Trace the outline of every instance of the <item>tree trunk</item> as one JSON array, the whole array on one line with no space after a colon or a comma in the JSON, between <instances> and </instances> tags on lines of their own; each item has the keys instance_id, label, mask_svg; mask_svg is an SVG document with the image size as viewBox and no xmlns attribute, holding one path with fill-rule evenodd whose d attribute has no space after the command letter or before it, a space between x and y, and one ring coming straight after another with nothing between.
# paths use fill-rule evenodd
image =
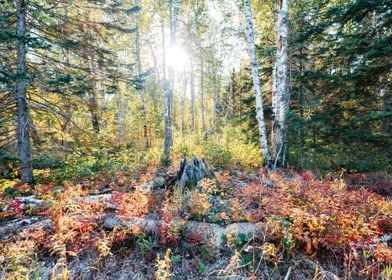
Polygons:
<instances>
[{"instance_id":1,"label":"tree trunk","mask_svg":"<svg viewBox=\"0 0 392 280\"><path fill-rule=\"evenodd\" d=\"M92 52L86 49L85 54L86 58L88 67L87 71L88 71L89 90L88 95L88 108L90 112L91 116L91 121L93 129L96 133L100 133L100 123L98 114L99 108L99 106L97 98L97 89L96 85L95 74L94 57Z\"/></svg>"},{"instance_id":2,"label":"tree trunk","mask_svg":"<svg viewBox=\"0 0 392 280\"><path fill-rule=\"evenodd\" d=\"M206 129L205 112L204 89L204 64L203 51L200 47L200 60L201 58L200 65L200 90L201 108L202 126L202 131L203 133Z\"/></svg>"},{"instance_id":3,"label":"tree trunk","mask_svg":"<svg viewBox=\"0 0 392 280\"><path fill-rule=\"evenodd\" d=\"M392 94L389 89L387 74L386 72L379 77L380 90L379 91L379 97L381 110L385 112L392 112ZM392 131L392 123L390 117L385 117L387 118L383 118L381 125L381 132L387 134L391 133Z\"/></svg>"},{"instance_id":4,"label":"tree trunk","mask_svg":"<svg viewBox=\"0 0 392 280\"><path fill-rule=\"evenodd\" d=\"M229 95L227 99L225 108L226 108L224 120L224 124L226 128L228 124L229 114L231 109L234 105L234 76L235 74L233 69L229 85Z\"/></svg>"},{"instance_id":5,"label":"tree trunk","mask_svg":"<svg viewBox=\"0 0 392 280\"><path fill-rule=\"evenodd\" d=\"M123 105L121 91L119 90L115 98L116 112L116 116L117 128L119 144L121 143L125 135L124 115Z\"/></svg>"},{"instance_id":6,"label":"tree trunk","mask_svg":"<svg viewBox=\"0 0 392 280\"><path fill-rule=\"evenodd\" d=\"M275 169L278 163L283 163L283 152L286 141L287 115L289 98L289 94L287 72L287 54L288 20L288 0L279 0L278 7L279 8L276 32L277 34L276 49L276 59L274 68L275 72L275 85L273 85L273 110L274 114L272 143L273 163L273 168Z\"/></svg>"},{"instance_id":7,"label":"tree trunk","mask_svg":"<svg viewBox=\"0 0 392 280\"><path fill-rule=\"evenodd\" d=\"M181 162L180 167L178 173L177 180L177 184L183 188L187 186L196 186L199 181L205 178L213 178L214 176L213 172L208 169L206 162L202 159L198 159L193 155L191 159L184 158Z\"/></svg>"},{"instance_id":8,"label":"tree trunk","mask_svg":"<svg viewBox=\"0 0 392 280\"><path fill-rule=\"evenodd\" d=\"M219 131L219 123L220 105L220 79L217 74L214 74L214 131L217 132Z\"/></svg>"},{"instance_id":9,"label":"tree trunk","mask_svg":"<svg viewBox=\"0 0 392 280\"><path fill-rule=\"evenodd\" d=\"M188 80L187 77L186 72L184 72L184 87L183 92L181 96L180 107L181 105L180 115L180 119L181 125L180 127L181 131L181 135L184 135L185 127L185 101L187 89Z\"/></svg>"},{"instance_id":10,"label":"tree trunk","mask_svg":"<svg viewBox=\"0 0 392 280\"><path fill-rule=\"evenodd\" d=\"M259 68L256 56L254 41L254 32L253 27L252 14L250 4L250 0L245 0L244 3L246 22L246 33L248 42L248 46L250 58L250 64L252 71L253 83L255 92L256 104L256 116L258 124L259 132L259 138L262 151L263 155L263 159L266 166L270 167L271 163L271 158L268 145L268 142L263 109L263 100L259 76Z\"/></svg>"},{"instance_id":11,"label":"tree trunk","mask_svg":"<svg viewBox=\"0 0 392 280\"><path fill-rule=\"evenodd\" d=\"M260 223L246 223L244 222L234 223L223 226L216 224L189 220L183 227L182 232L186 235L192 236L195 233L201 233L204 240L216 249L218 249L225 245L222 241L222 236L230 234L234 232L237 234L241 234L253 236L265 236L267 241L271 241L275 239L275 231L273 227L267 224L259 222ZM146 234L150 234L157 235L161 226L166 224L161 220L155 220L146 218L132 217L128 217L126 218L110 214L109 215L102 217L103 224L103 228L107 230L112 230L117 227L128 228L132 228L136 226L142 230Z\"/></svg>"},{"instance_id":12,"label":"tree trunk","mask_svg":"<svg viewBox=\"0 0 392 280\"><path fill-rule=\"evenodd\" d=\"M27 76L26 55L27 51L26 40L26 5L25 0L19 0L17 4L17 28L16 32L18 41L17 44L17 71L16 96L17 118L17 135L18 153L21 166L21 181L24 183L33 183L33 173L32 166L30 141L29 124L29 112L26 93L28 84Z\"/></svg>"},{"instance_id":13,"label":"tree trunk","mask_svg":"<svg viewBox=\"0 0 392 280\"><path fill-rule=\"evenodd\" d=\"M136 88L138 93L142 116L143 132L143 141L144 149L148 149L149 147L148 135L147 114L145 98L144 83L144 78L142 75L141 51L140 44L140 12L137 12L136 18L135 45L135 52L137 67L137 84ZM139 0L134 0L134 5L139 7Z\"/></svg>"},{"instance_id":14,"label":"tree trunk","mask_svg":"<svg viewBox=\"0 0 392 280\"><path fill-rule=\"evenodd\" d=\"M300 133L300 163L301 169L304 169L305 152L304 147L305 149L305 123L304 108L305 104L304 93L304 88L302 84L300 86L299 98L300 104L300 116L301 120ZM300 52L300 70L299 68L301 82L303 82L303 48L301 45Z\"/></svg>"},{"instance_id":15,"label":"tree trunk","mask_svg":"<svg viewBox=\"0 0 392 280\"><path fill-rule=\"evenodd\" d=\"M194 68L193 61L191 58L190 65L190 84L191 104L190 108L191 120L191 128L194 133L196 129L195 122L195 85Z\"/></svg>"},{"instance_id":16,"label":"tree trunk","mask_svg":"<svg viewBox=\"0 0 392 280\"><path fill-rule=\"evenodd\" d=\"M165 94L165 125L164 148L164 157L168 158L170 154L173 145L172 124L172 100L174 81L174 69L171 64L168 68L168 77L166 78L164 90ZM171 0L170 3L170 46L174 48L176 41L176 36L177 18L179 7L179 0Z\"/></svg>"}]
</instances>

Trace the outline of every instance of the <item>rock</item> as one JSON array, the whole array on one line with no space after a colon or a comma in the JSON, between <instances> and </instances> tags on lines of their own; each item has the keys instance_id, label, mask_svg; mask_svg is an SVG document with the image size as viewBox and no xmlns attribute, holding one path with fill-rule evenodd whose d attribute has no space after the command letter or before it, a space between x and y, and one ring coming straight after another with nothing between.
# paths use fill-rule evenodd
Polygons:
<instances>
[{"instance_id":1,"label":"rock","mask_svg":"<svg viewBox=\"0 0 392 280\"><path fill-rule=\"evenodd\" d=\"M177 177L177 184L183 188L187 186L196 186L199 181L205 178L213 178L214 176L213 172L208 169L206 162L202 159L197 159L194 155L190 160L185 158L181 161L180 168Z\"/></svg>"},{"instance_id":2,"label":"rock","mask_svg":"<svg viewBox=\"0 0 392 280\"><path fill-rule=\"evenodd\" d=\"M117 217L113 216L109 216L104 218L103 228L107 230L112 230L116 227L121 225L121 220Z\"/></svg>"},{"instance_id":3,"label":"rock","mask_svg":"<svg viewBox=\"0 0 392 280\"><path fill-rule=\"evenodd\" d=\"M98 201L105 202L110 200L111 198L112 200L112 194L111 195L110 193L106 194L90 195L84 198L88 201Z\"/></svg>"},{"instance_id":4,"label":"rock","mask_svg":"<svg viewBox=\"0 0 392 280\"><path fill-rule=\"evenodd\" d=\"M151 191L153 184L154 183L147 183L143 184L137 187L140 189L146 191Z\"/></svg>"},{"instance_id":5,"label":"rock","mask_svg":"<svg viewBox=\"0 0 392 280\"><path fill-rule=\"evenodd\" d=\"M235 181L235 185L238 187L243 188L247 186L248 184L249 183L236 179Z\"/></svg>"},{"instance_id":6,"label":"rock","mask_svg":"<svg viewBox=\"0 0 392 280\"><path fill-rule=\"evenodd\" d=\"M108 211L113 211L118 210L118 207L110 201L113 197L113 194L109 193L105 193L107 194L90 195L86 197L85 198L86 201L91 202L98 202L103 204L103 208Z\"/></svg>"},{"instance_id":7,"label":"rock","mask_svg":"<svg viewBox=\"0 0 392 280\"><path fill-rule=\"evenodd\" d=\"M158 176L160 177L155 178L152 184L152 188L154 189L163 187L165 185L166 181L162 176Z\"/></svg>"},{"instance_id":8,"label":"rock","mask_svg":"<svg viewBox=\"0 0 392 280\"><path fill-rule=\"evenodd\" d=\"M135 187L139 189L140 189L144 191L152 191L152 190L160 188L164 186L166 182L166 181L162 176L158 176L160 177L156 177L152 182L142 184L142 185Z\"/></svg>"},{"instance_id":9,"label":"rock","mask_svg":"<svg viewBox=\"0 0 392 280\"><path fill-rule=\"evenodd\" d=\"M389 245L388 246L392 248L392 235L390 234L385 234L380 237L379 238L379 242L385 243Z\"/></svg>"},{"instance_id":10,"label":"rock","mask_svg":"<svg viewBox=\"0 0 392 280\"><path fill-rule=\"evenodd\" d=\"M38 199L33 195L25 197L17 197L17 199L19 199L22 203L26 205L30 204L34 204L38 206L42 205L43 201Z\"/></svg>"}]
</instances>

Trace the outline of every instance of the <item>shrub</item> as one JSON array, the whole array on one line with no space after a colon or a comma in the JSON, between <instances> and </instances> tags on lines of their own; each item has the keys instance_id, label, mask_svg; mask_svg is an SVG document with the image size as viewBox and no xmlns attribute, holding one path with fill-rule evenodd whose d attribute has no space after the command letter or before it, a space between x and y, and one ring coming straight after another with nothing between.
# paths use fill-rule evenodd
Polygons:
<instances>
[{"instance_id":1,"label":"shrub","mask_svg":"<svg viewBox=\"0 0 392 280\"><path fill-rule=\"evenodd\" d=\"M245 168L253 170L260 167L262 162L261 152L258 143L251 142L244 134L241 128L227 127L220 133L204 135L200 134L184 137L180 135L176 135L173 151L173 154L181 157L194 155L206 159L215 166L222 166L229 163L234 164L238 164Z\"/></svg>"}]
</instances>

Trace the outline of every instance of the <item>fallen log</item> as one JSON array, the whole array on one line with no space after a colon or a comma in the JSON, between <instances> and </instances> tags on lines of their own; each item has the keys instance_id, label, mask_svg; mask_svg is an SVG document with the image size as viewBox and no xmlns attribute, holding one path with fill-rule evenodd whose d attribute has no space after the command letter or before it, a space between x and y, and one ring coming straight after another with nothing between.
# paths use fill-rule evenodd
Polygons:
<instances>
[{"instance_id":1,"label":"fallen log","mask_svg":"<svg viewBox=\"0 0 392 280\"><path fill-rule=\"evenodd\" d=\"M186 235L191 236L197 234L202 234L205 241L206 241L218 248L222 246L221 242L223 235L234 234L243 234L258 237L263 240L273 240L274 228L266 223L244 223L246 222L235 223L223 226L217 224L189 220L182 226L182 232ZM106 215L97 215L94 219L103 223L103 228L107 230L113 230L115 227L130 228L136 227L146 234L158 234L159 226L167 224L163 221L149 218L129 217L121 217L114 214L108 214ZM24 230L32 231L38 229L48 229L54 226L51 219L39 217L32 217L30 218L13 221L1 227L0 228L0 241L12 234L18 234Z\"/></svg>"},{"instance_id":2,"label":"fallen log","mask_svg":"<svg viewBox=\"0 0 392 280\"><path fill-rule=\"evenodd\" d=\"M30 231L42 228L43 229L47 229L52 227L53 225L51 219L49 219L41 217L31 217L25 219L15 220L10 222L5 225L0 227L0 241L4 239L6 237L12 234L18 234L24 230L26 230Z\"/></svg>"},{"instance_id":3,"label":"fallen log","mask_svg":"<svg viewBox=\"0 0 392 280\"><path fill-rule=\"evenodd\" d=\"M33 208L39 207L43 205L43 200L38 199L33 195L29 196L23 197L17 197L12 201L14 202L18 201L20 204L19 208L20 207L26 208L29 207L35 207ZM4 213L12 208L10 205L6 205L2 210Z\"/></svg>"},{"instance_id":4,"label":"fallen log","mask_svg":"<svg viewBox=\"0 0 392 280\"><path fill-rule=\"evenodd\" d=\"M268 224L262 223L247 223L243 222L230 224L226 226L222 226L217 224L195 221L190 220L182 228L183 233L187 235L202 234L204 239L207 240L217 248L221 246L221 242L222 236L230 234L242 234L259 237L264 240L271 240L274 233L274 228ZM116 227L131 228L136 226L146 234L158 234L159 225L166 224L165 222L148 218L128 217L126 218L113 215L108 215L103 217L102 216L103 226L106 230L112 230Z\"/></svg>"}]
</instances>

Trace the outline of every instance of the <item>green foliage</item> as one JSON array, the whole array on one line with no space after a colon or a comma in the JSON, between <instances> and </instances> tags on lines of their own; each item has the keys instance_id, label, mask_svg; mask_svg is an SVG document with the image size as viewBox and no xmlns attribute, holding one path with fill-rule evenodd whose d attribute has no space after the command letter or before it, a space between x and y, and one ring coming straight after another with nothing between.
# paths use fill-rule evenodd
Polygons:
<instances>
[{"instance_id":1,"label":"green foliage","mask_svg":"<svg viewBox=\"0 0 392 280\"><path fill-rule=\"evenodd\" d=\"M154 241L152 237L148 236L141 234L143 235L138 236L136 243L137 248L139 249L143 256L150 252L159 245L157 243L155 240ZM172 258L172 262L175 262L175 260L173 260L177 255L173 255Z\"/></svg>"},{"instance_id":2,"label":"green foliage","mask_svg":"<svg viewBox=\"0 0 392 280\"><path fill-rule=\"evenodd\" d=\"M51 152L53 153L47 153L39 155L33 155L32 162L33 168L42 170L43 169L56 169L64 166L65 163L63 158L58 155L58 153L56 156L56 152Z\"/></svg>"},{"instance_id":3,"label":"green foliage","mask_svg":"<svg viewBox=\"0 0 392 280\"><path fill-rule=\"evenodd\" d=\"M157 155L160 152L154 149L149 152L138 152L132 149L125 148L117 149L111 149L103 148L101 149L95 149L91 151L76 151L71 154L67 154L65 159L61 165L57 168L50 170L49 176L43 179L43 181L54 181L61 184L66 181L79 181L83 179L90 178L96 174L103 171L107 172L107 174L111 174L115 171L132 172L136 171L147 165L149 163L156 161ZM54 161L53 157L52 159L48 160L50 162Z\"/></svg>"},{"instance_id":4,"label":"green foliage","mask_svg":"<svg viewBox=\"0 0 392 280\"><path fill-rule=\"evenodd\" d=\"M184 156L189 156L194 155L206 159L215 166L222 166L226 164L238 164L250 170L260 167L262 161L260 149L256 143L249 141L247 135L242 132L242 127L230 127L224 128L222 132L206 136L200 135L182 137L178 136L174 139L178 139L175 143L173 150L173 155Z\"/></svg>"}]
</instances>

